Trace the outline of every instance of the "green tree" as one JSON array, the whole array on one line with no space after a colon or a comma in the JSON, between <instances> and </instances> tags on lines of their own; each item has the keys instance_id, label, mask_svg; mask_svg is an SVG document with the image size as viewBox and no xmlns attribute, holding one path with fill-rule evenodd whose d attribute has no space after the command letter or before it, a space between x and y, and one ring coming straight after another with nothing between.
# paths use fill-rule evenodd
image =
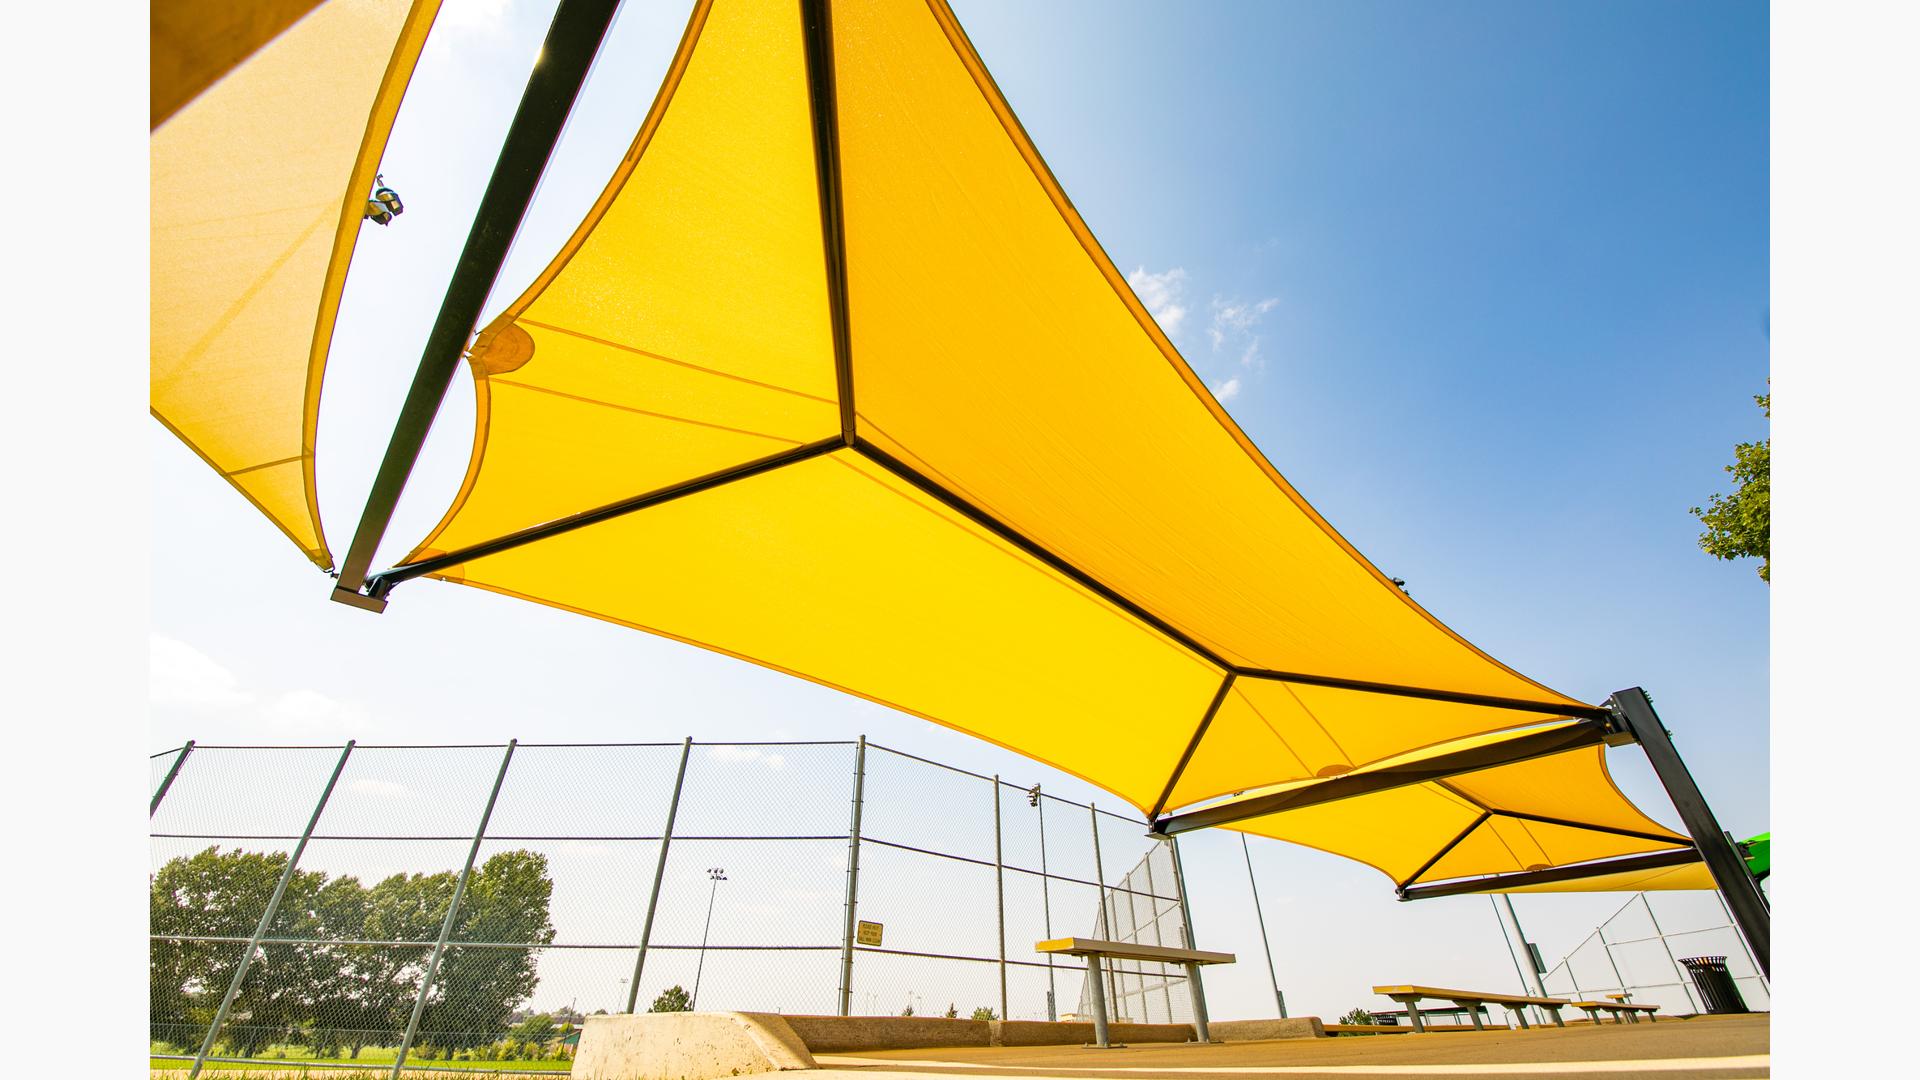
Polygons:
<instances>
[{"instance_id":1,"label":"green tree","mask_svg":"<svg viewBox=\"0 0 1920 1080\"><path fill-rule=\"evenodd\" d=\"M691 1005L690 996L684 988L676 984L661 992L653 1002L648 1011L653 1013L680 1012L690 1011Z\"/></svg>"},{"instance_id":2,"label":"green tree","mask_svg":"<svg viewBox=\"0 0 1920 1080\"><path fill-rule=\"evenodd\" d=\"M1734 464L1724 467L1732 475L1736 486L1732 495L1713 494L1705 508L1695 506L1690 510L1707 528L1699 537L1699 547L1708 554L1719 559L1760 558L1759 576L1770 584L1770 442L1770 438L1755 442L1736 444ZM1770 393L1755 396L1755 401L1770 420L1770 397Z\"/></svg>"},{"instance_id":3,"label":"green tree","mask_svg":"<svg viewBox=\"0 0 1920 1080\"><path fill-rule=\"evenodd\" d=\"M915 1011L913 1006L910 1002L903 1009L899 1015L909 1017L915 1015Z\"/></svg>"},{"instance_id":4,"label":"green tree","mask_svg":"<svg viewBox=\"0 0 1920 1080\"><path fill-rule=\"evenodd\" d=\"M455 943L446 950L422 1020L421 1044L449 1050L492 1042L508 1025L507 1017L532 995L538 984L538 949L464 948ZM533 946L550 944L555 936L549 913L552 889L546 856L531 851L519 850L495 853L471 875L455 926L453 942L511 943Z\"/></svg>"},{"instance_id":5,"label":"green tree","mask_svg":"<svg viewBox=\"0 0 1920 1080\"><path fill-rule=\"evenodd\" d=\"M1375 1025L1375 1020L1370 1010L1363 1006L1357 1006L1341 1016L1337 1022L1346 1025L1360 1025L1371 1026Z\"/></svg>"},{"instance_id":6,"label":"green tree","mask_svg":"<svg viewBox=\"0 0 1920 1080\"><path fill-rule=\"evenodd\" d=\"M947 1018L957 1018L958 1014L956 1005L951 1002L944 1015Z\"/></svg>"},{"instance_id":7,"label":"green tree","mask_svg":"<svg viewBox=\"0 0 1920 1080\"><path fill-rule=\"evenodd\" d=\"M998 1019L996 1012L990 1007L982 1006L973 1010L970 1018L974 1020L993 1020Z\"/></svg>"},{"instance_id":8,"label":"green tree","mask_svg":"<svg viewBox=\"0 0 1920 1080\"><path fill-rule=\"evenodd\" d=\"M527 1018L513 1028L511 1033L514 1038L527 1042L544 1042L556 1034L557 1028L552 1016L541 1012Z\"/></svg>"}]
</instances>

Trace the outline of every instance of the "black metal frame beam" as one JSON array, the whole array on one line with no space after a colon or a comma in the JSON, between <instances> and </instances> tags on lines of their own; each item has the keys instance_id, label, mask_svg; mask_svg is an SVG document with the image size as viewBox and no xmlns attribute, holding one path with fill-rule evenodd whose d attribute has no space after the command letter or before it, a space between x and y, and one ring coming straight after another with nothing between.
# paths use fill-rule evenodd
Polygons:
<instances>
[{"instance_id":1,"label":"black metal frame beam","mask_svg":"<svg viewBox=\"0 0 1920 1080\"><path fill-rule=\"evenodd\" d=\"M1481 813L1452 839L1429 858L1405 880L1396 884L1396 891L1404 890L1410 883L1416 881L1494 815L1483 807Z\"/></svg>"},{"instance_id":2,"label":"black metal frame beam","mask_svg":"<svg viewBox=\"0 0 1920 1080\"><path fill-rule=\"evenodd\" d=\"M1678 753L1644 689L1634 687L1614 693L1608 701L1623 727L1640 743L1727 904L1736 926L1744 937L1762 974L1770 976L1770 912L1766 901L1738 849L1721 828Z\"/></svg>"},{"instance_id":3,"label":"black metal frame beam","mask_svg":"<svg viewBox=\"0 0 1920 1080\"><path fill-rule=\"evenodd\" d=\"M332 592L334 600L377 612L384 608L384 600L361 593L370 566L485 303L618 6L618 0L561 0L500 152L379 467L358 526Z\"/></svg>"},{"instance_id":4,"label":"black metal frame beam","mask_svg":"<svg viewBox=\"0 0 1920 1080\"><path fill-rule=\"evenodd\" d=\"M831 0L800 0L808 93L821 222L831 340L834 357L842 445L852 447L856 438L855 404L851 354L850 313L838 129Z\"/></svg>"},{"instance_id":5,"label":"black metal frame beam","mask_svg":"<svg viewBox=\"0 0 1920 1080\"><path fill-rule=\"evenodd\" d=\"M630 498L517 531L498 538L383 571L369 578L370 592L382 599L394 585L417 577L642 510L842 449L838 435L647 492Z\"/></svg>"},{"instance_id":6,"label":"black metal frame beam","mask_svg":"<svg viewBox=\"0 0 1920 1080\"><path fill-rule=\"evenodd\" d=\"M1156 818L1166 806L1174 791L1175 787L1234 683L1237 674L1229 670L1203 715L1158 798L1147 816L1150 821Z\"/></svg>"},{"instance_id":7,"label":"black metal frame beam","mask_svg":"<svg viewBox=\"0 0 1920 1080\"><path fill-rule=\"evenodd\" d=\"M1577 880L1626 872L1645 871L1689 864L1701 860L1700 853L1691 846L1672 850L1609 860L1426 885L1403 885L1396 889L1400 900L1407 901L1457 895L1496 892L1519 887Z\"/></svg>"},{"instance_id":8,"label":"black metal frame beam","mask_svg":"<svg viewBox=\"0 0 1920 1080\"><path fill-rule=\"evenodd\" d=\"M1605 719L1612 715L1605 707L1559 704L1496 696L1298 673L1236 667L1235 673L1241 677L1357 691L1560 716Z\"/></svg>"},{"instance_id":9,"label":"black metal frame beam","mask_svg":"<svg viewBox=\"0 0 1920 1080\"><path fill-rule=\"evenodd\" d=\"M1226 802L1154 820L1153 834L1169 836L1369 794L1529 760L1603 743L1617 733L1612 721L1585 719L1543 730L1531 731L1507 739L1398 765L1351 773L1317 783L1267 795Z\"/></svg>"}]
</instances>

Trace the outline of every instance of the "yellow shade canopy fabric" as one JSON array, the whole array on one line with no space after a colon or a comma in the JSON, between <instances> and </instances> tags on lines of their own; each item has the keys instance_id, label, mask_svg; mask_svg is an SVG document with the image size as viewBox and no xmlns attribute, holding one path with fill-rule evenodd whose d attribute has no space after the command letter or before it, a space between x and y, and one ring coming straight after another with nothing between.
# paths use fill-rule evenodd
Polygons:
<instances>
[{"instance_id":1,"label":"yellow shade canopy fabric","mask_svg":"<svg viewBox=\"0 0 1920 1080\"><path fill-rule=\"evenodd\" d=\"M1144 309L1057 186L941 0L755 0L700 0L654 106L608 187L548 270L480 335L469 357L479 407L472 461L453 506L401 565L372 579L378 594L413 576L434 576L632 626L811 679L988 739L1087 779L1150 815L1260 786L1338 775L1423 748L1597 711L1515 673L1446 628L1373 567L1297 494L1228 417Z\"/></svg>"},{"instance_id":2,"label":"yellow shade canopy fabric","mask_svg":"<svg viewBox=\"0 0 1920 1080\"><path fill-rule=\"evenodd\" d=\"M1631 855L1687 849L1691 841L1646 816L1619 791L1607 770L1602 746L1589 747L1238 821L1223 827L1328 851L1375 866L1401 887L1489 875L1538 871ZM1404 767L1436 754L1498 744L1510 734L1475 737L1384 761L1357 774ZM1699 874L1679 874L1668 887L1713 887L1698 863L1638 873L1636 879L1656 880L1666 873L1699 869ZM1592 878L1556 883L1565 892L1620 888L1616 883L1591 884ZM1311 787L1317 780L1246 791L1239 799Z\"/></svg>"},{"instance_id":3,"label":"yellow shade canopy fabric","mask_svg":"<svg viewBox=\"0 0 1920 1080\"><path fill-rule=\"evenodd\" d=\"M155 0L150 6L150 126L155 128L273 38L316 7L321 0L250 0L246 4L227 0Z\"/></svg>"},{"instance_id":4,"label":"yellow shade canopy fabric","mask_svg":"<svg viewBox=\"0 0 1920 1080\"><path fill-rule=\"evenodd\" d=\"M241 62L230 41L223 59L196 69L219 80L157 127L151 139L151 411L324 569L332 566L317 511L313 454L322 374L340 296L379 159L440 0L329 0ZM261 10L258 25L239 18L214 24L253 39L233 26L271 27L273 11ZM179 22L156 11L155 51L161 53L160 31ZM219 63L238 63L220 78Z\"/></svg>"}]
</instances>

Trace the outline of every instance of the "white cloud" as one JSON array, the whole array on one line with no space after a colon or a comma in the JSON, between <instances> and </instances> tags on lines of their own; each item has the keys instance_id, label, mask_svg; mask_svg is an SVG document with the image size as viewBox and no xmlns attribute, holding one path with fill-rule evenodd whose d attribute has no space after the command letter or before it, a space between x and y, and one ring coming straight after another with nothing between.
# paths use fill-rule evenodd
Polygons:
<instances>
[{"instance_id":1,"label":"white cloud","mask_svg":"<svg viewBox=\"0 0 1920 1080\"><path fill-rule=\"evenodd\" d=\"M253 696L242 689L233 673L191 645L159 634L150 634L149 702L155 707L184 709L197 711L230 710L245 707L253 702Z\"/></svg>"},{"instance_id":2,"label":"white cloud","mask_svg":"<svg viewBox=\"0 0 1920 1080\"><path fill-rule=\"evenodd\" d=\"M1164 332L1170 337L1177 334L1188 312L1184 299L1186 275L1183 268L1176 267L1160 273L1148 273L1142 265L1128 276L1128 283Z\"/></svg>"},{"instance_id":3,"label":"white cloud","mask_svg":"<svg viewBox=\"0 0 1920 1080\"><path fill-rule=\"evenodd\" d=\"M1208 331L1213 346L1217 351L1230 342L1237 344L1249 336L1267 313L1277 306L1278 298L1271 297L1255 302L1229 301L1216 295L1209 304L1212 316Z\"/></svg>"},{"instance_id":4,"label":"white cloud","mask_svg":"<svg viewBox=\"0 0 1920 1080\"><path fill-rule=\"evenodd\" d=\"M1213 388L1213 393L1217 400L1224 404L1236 398L1242 389L1242 381L1238 376L1234 376Z\"/></svg>"},{"instance_id":5,"label":"white cloud","mask_svg":"<svg viewBox=\"0 0 1920 1080\"><path fill-rule=\"evenodd\" d=\"M756 747L735 745L713 745L708 748L708 754L711 759L719 762L731 764L760 764L772 771L778 771L784 768L785 761L783 755L764 751Z\"/></svg>"}]
</instances>

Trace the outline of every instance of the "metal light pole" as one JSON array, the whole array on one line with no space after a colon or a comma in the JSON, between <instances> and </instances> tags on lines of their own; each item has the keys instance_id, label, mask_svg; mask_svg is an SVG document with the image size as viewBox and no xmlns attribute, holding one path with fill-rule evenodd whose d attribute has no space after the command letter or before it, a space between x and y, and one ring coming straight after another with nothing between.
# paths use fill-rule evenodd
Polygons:
<instances>
[{"instance_id":1,"label":"metal light pole","mask_svg":"<svg viewBox=\"0 0 1920 1080\"><path fill-rule=\"evenodd\" d=\"M711 881L709 909L706 918L701 947L697 964L695 985L689 1000L689 1012L696 1008L699 989L704 966L704 957L708 941L714 904L717 894L717 887L720 882L727 880L724 868L714 867L707 870Z\"/></svg>"},{"instance_id":2,"label":"metal light pole","mask_svg":"<svg viewBox=\"0 0 1920 1080\"><path fill-rule=\"evenodd\" d=\"M1246 833L1241 835L1252 895L1269 969L1270 981L1275 997L1280 1019L1288 1018L1284 997L1278 985L1273 954L1258 894Z\"/></svg>"}]
</instances>

